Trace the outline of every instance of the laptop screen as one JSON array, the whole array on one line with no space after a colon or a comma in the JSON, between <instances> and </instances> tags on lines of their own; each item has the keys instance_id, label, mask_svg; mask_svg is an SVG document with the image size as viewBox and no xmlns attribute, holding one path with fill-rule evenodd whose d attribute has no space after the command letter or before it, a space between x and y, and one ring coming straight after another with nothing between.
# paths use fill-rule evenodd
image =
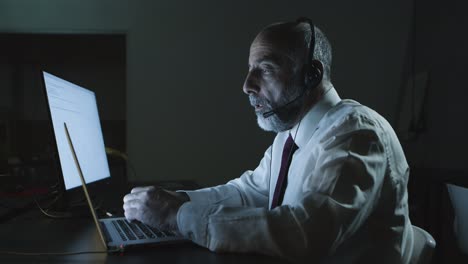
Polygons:
<instances>
[{"instance_id":1,"label":"laptop screen","mask_svg":"<svg viewBox=\"0 0 468 264\"><path fill-rule=\"evenodd\" d=\"M110 177L110 173L106 155L95 95L93 92L48 73L43 71L44 83L49 106L62 173L66 190L82 185L64 130L64 123L66 123L74 144L75 149L86 183L90 183L99 180Z\"/></svg>"}]
</instances>

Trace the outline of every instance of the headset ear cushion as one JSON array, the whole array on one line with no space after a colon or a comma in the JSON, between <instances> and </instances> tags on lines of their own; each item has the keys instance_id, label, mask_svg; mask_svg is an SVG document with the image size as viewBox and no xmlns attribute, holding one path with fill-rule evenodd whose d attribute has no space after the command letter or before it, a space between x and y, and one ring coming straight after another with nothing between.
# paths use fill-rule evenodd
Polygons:
<instances>
[{"instance_id":1,"label":"headset ear cushion","mask_svg":"<svg viewBox=\"0 0 468 264\"><path fill-rule=\"evenodd\" d=\"M315 88L320 82L321 80L321 73L320 69L313 65L311 65L308 72L307 77L307 86L311 89Z\"/></svg>"}]
</instances>

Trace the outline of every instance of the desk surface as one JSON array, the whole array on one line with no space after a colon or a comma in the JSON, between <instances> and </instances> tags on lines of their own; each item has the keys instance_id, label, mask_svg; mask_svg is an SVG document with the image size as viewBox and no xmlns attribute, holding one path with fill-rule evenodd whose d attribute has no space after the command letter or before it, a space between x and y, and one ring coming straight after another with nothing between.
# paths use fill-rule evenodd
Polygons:
<instances>
[{"instance_id":1,"label":"desk surface","mask_svg":"<svg viewBox=\"0 0 468 264\"><path fill-rule=\"evenodd\" d=\"M5 223L0 224L0 251L41 252L99 251L104 249L99 239L97 231L90 217L82 217L71 219L52 219L44 216L35 208L30 211ZM245 264L252 263L284 263L283 260L266 256L250 254L223 254L215 253L191 243L184 244L160 245L126 251L123 255L109 255L104 253L66 256L24 256L0 255L0 263L241 263Z\"/></svg>"}]
</instances>

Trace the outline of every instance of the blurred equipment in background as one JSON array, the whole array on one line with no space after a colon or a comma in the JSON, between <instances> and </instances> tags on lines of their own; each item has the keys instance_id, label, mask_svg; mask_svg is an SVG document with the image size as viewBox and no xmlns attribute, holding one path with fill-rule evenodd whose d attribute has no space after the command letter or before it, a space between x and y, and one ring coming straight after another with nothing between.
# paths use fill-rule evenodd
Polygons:
<instances>
[{"instance_id":1,"label":"blurred equipment in background","mask_svg":"<svg viewBox=\"0 0 468 264\"><path fill-rule=\"evenodd\" d=\"M453 228L457 243L458 247L464 254L468 255L468 209L467 205L468 197L468 188L449 183L450 184L446 184L447 188L454 212L454 219Z\"/></svg>"}]
</instances>

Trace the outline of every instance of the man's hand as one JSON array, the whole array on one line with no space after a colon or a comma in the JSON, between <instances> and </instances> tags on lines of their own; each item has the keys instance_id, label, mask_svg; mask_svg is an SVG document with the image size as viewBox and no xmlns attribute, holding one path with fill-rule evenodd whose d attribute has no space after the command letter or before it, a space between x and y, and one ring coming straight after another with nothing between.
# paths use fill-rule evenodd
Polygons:
<instances>
[{"instance_id":1,"label":"man's hand","mask_svg":"<svg viewBox=\"0 0 468 264\"><path fill-rule=\"evenodd\" d=\"M157 187L150 186L146 187L137 187L132 189L130 193L123 198L124 203L123 207L125 212L125 216L129 221L138 220L143 223L158 228L179 231L177 223L177 212L182 204L190 200L188 195L183 192L173 192Z\"/></svg>"}]
</instances>

